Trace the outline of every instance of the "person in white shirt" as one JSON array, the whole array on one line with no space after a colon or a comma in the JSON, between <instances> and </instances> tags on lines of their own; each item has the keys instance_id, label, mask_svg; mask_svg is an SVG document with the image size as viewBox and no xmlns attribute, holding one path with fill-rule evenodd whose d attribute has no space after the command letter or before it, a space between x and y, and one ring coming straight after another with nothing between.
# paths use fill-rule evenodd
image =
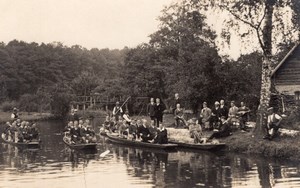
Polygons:
<instances>
[{"instance_id":1,"label":"person in white shirt","mask_svg":"<svg viewBox=\"0 0 300 188\"><path fill-rule=\"evenodd\" d=\"M120 116L123 114L122 106L121 108L119 102L116 102L116 105L113 109L112 113L115 118L116 118L116 121L118 121Z\"/></svg>"},{"instance_id":2,"label":"person in white shirt","mask_svg":"<svg viewBox=\"0 0 300 188\"><path fill-rule=\"evenodd\" d=\"M266 137L265 135L264 139L268 139L270 140L274 138L278 132L279 127L282 120L282 117L274 112L274 108L272 107L268 109L268 115L269 113L267 120L266 133L267 131Z\"/></svg>"},{"instance_id":3,"label":"person in white shirt","mask_svg":"<svg viewBox=\"0 0 300 188\"><path fill-rule=\"evenodd\" d=\"M11 119L18 119L19 118L18 109L17 108L13 108L13 111L11 115Z\"/></svg>"},{"instance_id":4,"label":"person in white shirt","mask_svg":"<svg viewBox=\"0 0 300 188\"><path fill-rule=\"evenodd\" d=\"M132 120L130 119L129 112L127 109L123 115L123 119L127 121L126 122L129 126Z\"/></svg>"}]
</instances>

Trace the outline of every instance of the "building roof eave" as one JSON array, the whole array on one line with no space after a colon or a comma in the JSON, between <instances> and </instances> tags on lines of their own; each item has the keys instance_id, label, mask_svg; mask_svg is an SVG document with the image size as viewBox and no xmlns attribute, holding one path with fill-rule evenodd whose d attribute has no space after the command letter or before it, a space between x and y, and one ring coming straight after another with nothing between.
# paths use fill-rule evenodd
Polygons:
<instances>
[{"instance_id":1,"label":"building roof eave","mask_svg":"<svg viewBox=\"0 0 300 188\"><path fill-rule=\"evenodd\" d=\"M273 77L273 76L282 65L286 60L294 51L300 44L298 41L294 46L286 55L281 61L275 68L272 72L271 77Z\"/></svg>"}]
</instances>

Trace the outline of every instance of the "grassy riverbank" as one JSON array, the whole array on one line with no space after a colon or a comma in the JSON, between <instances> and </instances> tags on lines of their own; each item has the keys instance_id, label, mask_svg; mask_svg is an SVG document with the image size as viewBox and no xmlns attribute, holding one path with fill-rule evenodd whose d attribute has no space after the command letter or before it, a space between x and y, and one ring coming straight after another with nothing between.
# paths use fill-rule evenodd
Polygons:
<instances>
[{"instance_id":1,"label":"grassy riverbank","mask_svg":"<svg viewBox=\"0 0 300 188\"><path fill-rule=\"evenodd\" d=\"M23 120L28 121L32 121L41 120L50 119L55 118L53 117L55 116L50 113L39 113L35 112L31 113L24 112L20 112L20 118ZM8 121L11 121L11 113L9 112L0 112L0 123L4 123Z\"/></svg>"},{"instance_id":2,"label":"grassy riverbank","mask_svg":"<svg viewBox=\"0 0 300 188\"><path fill-rule=\"evenodd\" d=\"M300 156L300 140L299 136L282 136L275 138L271 141L260 138L253 135L252 131L246 132L235 131L231 136L224 138L219 139L218 138L219 142L226 143L227 147L227 150L233 152L250 154L261 155L269 157L284 158L295 159L299 160ZM189 133L187 129L180 129L168 128L168 134L170 139L177 140L181 140L189 143L193 143L193 139L189 138ZM204 137L211 135L211 132L204 132Z\"/></svg>"},{"instance_id":3,"label":"grassy riverbank","mask_svg":"<svg viewBox=\"0 0 300 188\"><path fill-rule=\"evenodd\" d=\"M256 137L253 133L251 128L249 132L234 131L232 135L228 137L219 139L218 140L222 142L226 143L228 151L233 152L251 154L256 154L265 156L269 157L284 158L295 159L299 160L300 156L300 138L299 134L291 135L284 135L273 139L272 141L266 140L260 137ZM193 143L193 139L189 138L189 133L187 129L173 129L174 117L169 114L164 116L164 123L168 130L168 134L170 139L181 140L186 142ZM208 137L212 132L204 132L204 137ZM144 118L151 120L147 117L142 116L138 117L134 117L139 119Z\"/></svg>"}]
</instances>

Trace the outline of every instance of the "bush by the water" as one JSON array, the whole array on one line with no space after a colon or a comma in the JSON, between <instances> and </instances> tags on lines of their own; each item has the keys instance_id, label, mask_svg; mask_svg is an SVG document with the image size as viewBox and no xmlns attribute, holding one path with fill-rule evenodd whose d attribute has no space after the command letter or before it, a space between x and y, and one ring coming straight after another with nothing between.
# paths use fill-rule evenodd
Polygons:
<instances>
[{"instance_id":1,"label":"bush by the water","mask_svg":"<svg viewBox=\"0 0 300 188\"><path fill-rule=\"evenodd\" d=\"M0 109L4 112L8 112L13 110L13 108L18 106L18 103L15 101L5 101L0 105Z\"/></svg>"},{"instance_id":2,"label":"bush by the water","mask_svg":"<svg viewBox=\"0 0 300 188\"><path fill-rule=\"evenodd\" d=\"M296 130L300 130L300 109L299 107L295 107L297 108L293 109L287 117L282 123L282 127L285 128Z\"/></svg>"}]
</instances>

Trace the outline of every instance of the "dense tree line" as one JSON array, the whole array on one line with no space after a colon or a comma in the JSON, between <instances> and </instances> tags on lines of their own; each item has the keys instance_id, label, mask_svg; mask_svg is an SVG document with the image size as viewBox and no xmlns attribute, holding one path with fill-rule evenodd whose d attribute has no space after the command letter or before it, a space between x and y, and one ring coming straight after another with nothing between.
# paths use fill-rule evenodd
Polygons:
<instances>
[{"instance_id":1,"label":"dense tree line","mask_svg":"<svg viewBox=\"0 0 300 188\"><path fill-rule=\"evenodd\" d=\"M278 53L272 55L273 61L267 53L272 48L266 48L241 56L236 60L220 56L218 47L215 42L217 35L207 24L205 13L209 8L217 8L221 11L229 10L233 17L222 34L222 37L230 37L230 27L237 31L235 21L243 21L243 14L247 15L251 23L259 19L261 25L253 24L252 29L259 30L258 35L265 37L262 43L263 47L271 47L267 28L262 31L260 27L265 18L254 16L250 10L266 13L271 0L267 0L265 5L261 0L250 3L246 1L221 1L215 4L210 0L201 1L185 0L181 2L174 3L162 10L162 14L159 18L160 24L158 30L150 35L150 41L131 49L125 48L121 50L97 49L88 50L78 45L68 47L58 43L45 44L29 43L14 40L7 44L1 43L0 48L0 84L2 101L13 100L18 101L24 110L31 111L37 110L42 111L50 109L54 112L62 115L68 111L69 103L74 96L98 93L104 97L132 96L159 97L169 106L175 93L179 93L181 97L185 102L185 107L196 110L204 100L213 105L213 101L222 99L228 100L245 101L253 109L257 109L261 95L261 80L266 77L262 76L262 68L271 69L275 61L281 59L293 43L286 37L281 43L277 44ZM298 29L298 14L294 14L292 22ZM296 12L299 8L296 0L291 8ZM262 62L266 61L266 56L268 61L268 67L262 66ZM276 13L278 24L284 24ZM280 26L275 30L280 32ZM266 95L268 99L270 91Z\"/></svg>"},{"instance_id":2,"label":"dense tree line","mask_svg":"<svg viewBox=\"0 0 300 188\"><path fill-rule=\"evenodd\" d=\"M42 111L51 109L56 113L60 113L67 110L62 110L60 104L67 103L65 106L72 100L72 96L81 95L88 95L102 83L108 82L112 82L119 77L124 61L125 54L128 49L124 48L123 50L95 49L88 50L80 46L67 47L59 43L44 44L30 43L15 40L6 44L2 43L0 46L0 75L1 101L14 100L19 101L22 110L31 111Z\"/></svg>"}]
</instances>

